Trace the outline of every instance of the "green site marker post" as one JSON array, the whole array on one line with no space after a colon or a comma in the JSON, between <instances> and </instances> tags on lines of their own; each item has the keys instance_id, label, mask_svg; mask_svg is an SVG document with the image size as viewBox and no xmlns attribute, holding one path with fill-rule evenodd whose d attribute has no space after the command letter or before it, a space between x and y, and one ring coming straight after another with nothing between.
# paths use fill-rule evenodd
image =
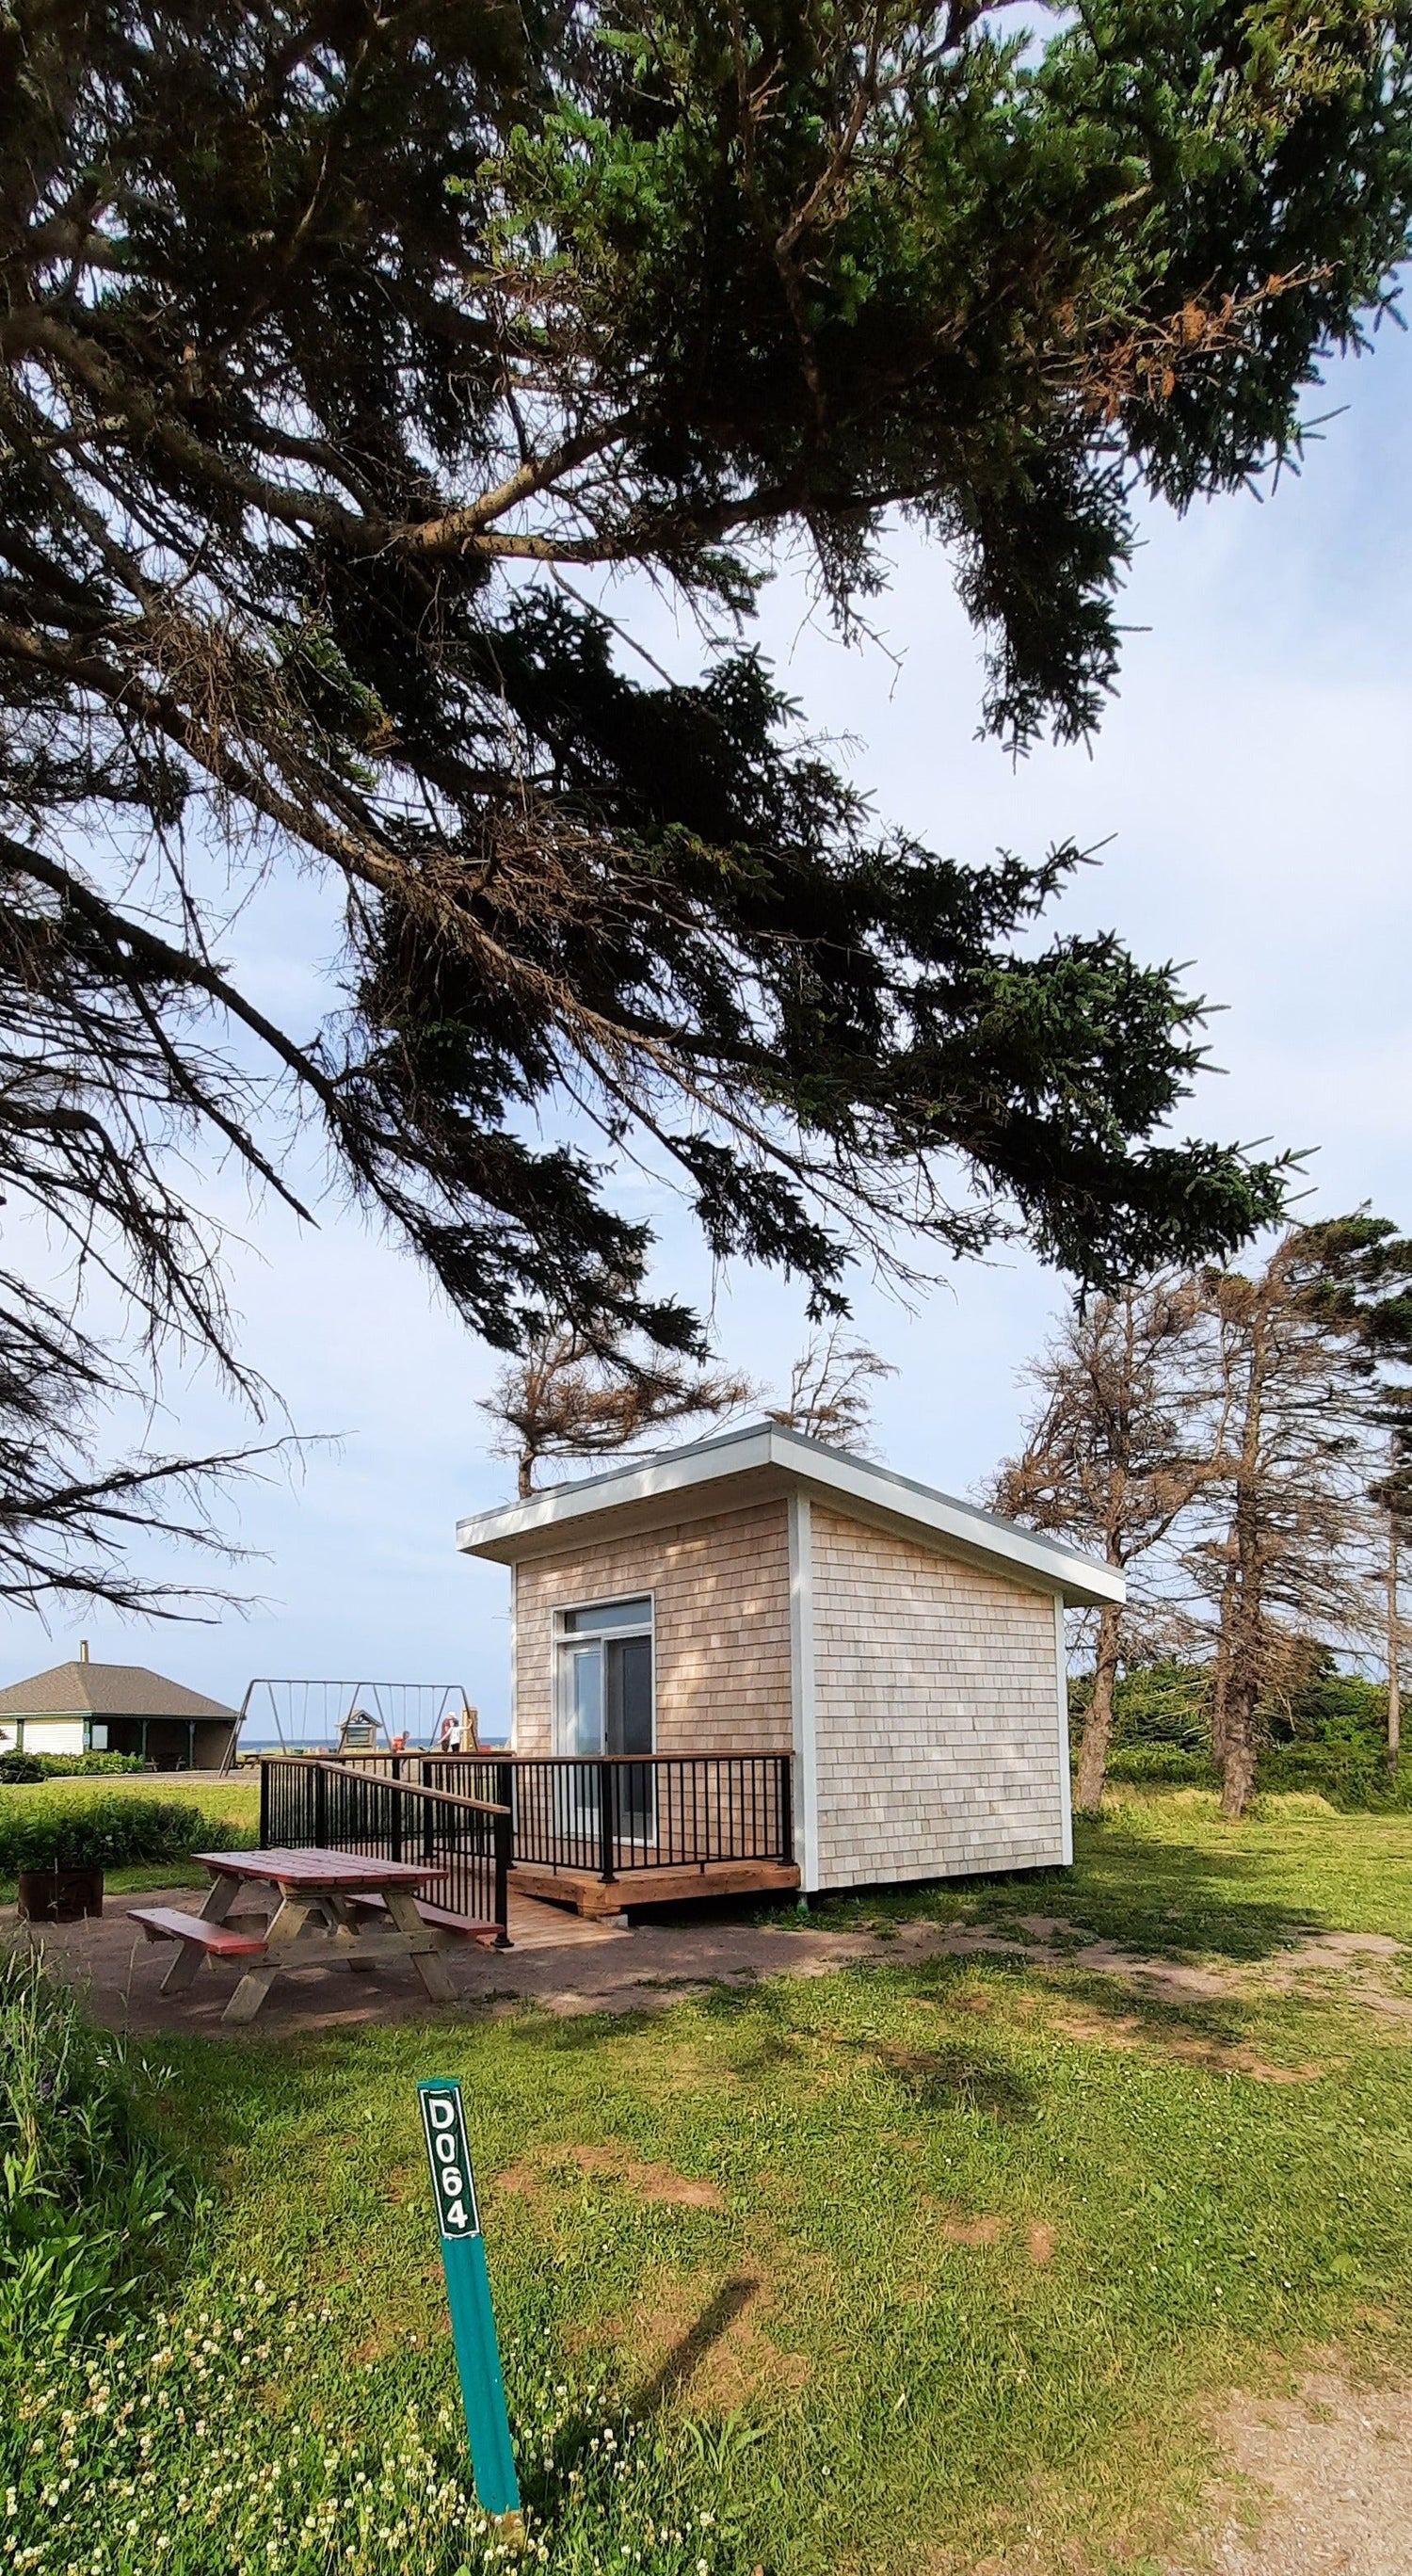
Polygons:
<instances>
[{"instance_id":1,"label":"green site marker post","mask_svg":"<svg viewBox=\"0 0 1412 2576\"><path fill-rule=\"evenodd\" d=\"M484 2510L494 2517L518 2516L521 2509L485 2252L459 2083L453 2080L423 2080L417 2086L429 2158L454 2338L477 2495Z\"/></svg>"}]
</instances>

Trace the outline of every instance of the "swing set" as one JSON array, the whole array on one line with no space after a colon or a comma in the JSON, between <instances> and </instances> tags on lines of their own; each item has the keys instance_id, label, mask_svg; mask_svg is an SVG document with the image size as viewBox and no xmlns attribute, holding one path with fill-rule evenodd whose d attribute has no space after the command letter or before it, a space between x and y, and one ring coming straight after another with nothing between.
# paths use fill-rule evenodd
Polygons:
<instances>
[{"instance_id":1,"label":"swing set","mask_svg":"<svg viewBox=\"0 0 1412 2576\"><path fill-rule=\"evenodd\" d=\"M475 1753L478 1748L477 1713L462 1684L261 1677L248 1683L222 1769L229 1772L243 1753L320 1754L341 1759L351 1755L402 1751Z\"/></svg>"}]
</instances>

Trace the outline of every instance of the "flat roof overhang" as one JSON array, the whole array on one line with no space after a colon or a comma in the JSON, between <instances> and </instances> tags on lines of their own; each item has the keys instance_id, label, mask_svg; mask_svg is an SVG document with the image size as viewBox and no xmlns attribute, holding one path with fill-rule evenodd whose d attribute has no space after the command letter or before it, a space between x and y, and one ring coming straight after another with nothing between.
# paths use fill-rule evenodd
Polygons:
<instances>
[{"instance_id":1,"label":"flat roof overhang","mask_svg":"<svg viewBox=\"0 0 1412 2576\"><path fill-rule=\"evenodd\" d=\"M622 1538L803 1493L818 1503L1080 1608L1123 1604L1127 1590L1121 1572L1066 1546L867 1461L764 1422L604 1474L552 1487L525 1500L459 1521L456 1547L465 1553L510 1565L555 1556L607 1537Z\"/></svg>"}]
</instances>

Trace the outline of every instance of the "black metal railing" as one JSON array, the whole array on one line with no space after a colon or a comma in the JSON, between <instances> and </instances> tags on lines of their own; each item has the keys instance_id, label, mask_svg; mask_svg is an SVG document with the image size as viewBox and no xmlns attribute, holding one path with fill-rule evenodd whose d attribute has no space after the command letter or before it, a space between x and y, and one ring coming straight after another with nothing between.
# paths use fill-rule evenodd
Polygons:
<instances>
[{"instance_id":1,"label":"black metal railing","mask_svg":"<svg viewBox=\"0 0 1412 2576\"><path fill-rule=\"evenodd\" d=\"M792 1762L787 1754L731 1754L687 1756L549 1757L382 1751L340 1759L310 1756L262 1757L261 1843L272 1846L336 1848L445 1863L468 1900L429 1891L451 1911L505 1926L505 1892L499 1859L557 1871L589 1872L607 1881L638 1872L746 1861L789 1864L793 1859ZM494 1866L493 1907L469 1901Z\"/></svg>"},{"instance_id":2,"label":"black metal railing","mask_svg":"<svg viewBox=\"0 0 1412 2576\"><path fill-rule=\"evenodd\" d=\"M435 1786L427 1777L408 1779L385 1765L407 1766L423 1757L393 1756L355 1764L313 1756L266 1756L261 1759L260 1843L267 1849L322 1849L427 1865L445 1873L425 1889L427 1901L468 1922L496 1925L500 1945L508 1944L508 1876L512 1855L512 1814L509 1800L441 1786L445 1765L437 1761Z\"/></svg>"},{"instance_id":3,"label":"black metal railing","mask_svg":"<svg viewBox=\"0 0 1412 2576\"><path fill-rule=\"evenodd\" d=\"M589 1871L606 1881L661 1869L699 1868L730 1861L790 1862L793 1857L792 1768L788 1754L726 1754L693 1756L548 1758L512 1757L495 1765L499 1795L512 1805L514 1861L552 1870Z\"/></svg>"}]
</instances>

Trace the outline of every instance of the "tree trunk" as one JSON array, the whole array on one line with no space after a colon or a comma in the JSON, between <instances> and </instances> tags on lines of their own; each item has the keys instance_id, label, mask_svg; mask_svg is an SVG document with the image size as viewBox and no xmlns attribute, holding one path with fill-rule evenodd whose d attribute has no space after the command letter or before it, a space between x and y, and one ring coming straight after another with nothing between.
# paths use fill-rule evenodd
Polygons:
<instances>
[{"instance_id":1,"label":"tree trunk","mask_svg":"<svg viewBox=\"0 0 1412 2576\"><path fill-rule=\"evenodd\" d=\"M1229 1820L1238 1821L1244 1816L1254 1791L1257 1754L1255 1705L1253 1692L1238 1686L1227 1691L1224 1730L1222 1814Z\"/></svg>"},{"instance_id":2,"label":"tree trunk","mask_svg":"<svg viewBox=\"0 0 1412 2576\"><path fill-rule=\"evenodd\" d=\"M1230 1684L1231 1644L1236 1587L1233 1555L1223 1580L1219 1617L1212 1700L1212 1759L1218 1770L1224 1771L1227 1744L1227 1710Z\"/></svg>"},{"instance_id":3,"label":"tree trunk","mask_svg":"<svg viewBox=\"0 0 1412 2576\"><path fill-rule=\"evenodd\" d=\"M1075 1802L1080 1812L1094 1815L1101 1807L1108 1751L1112 1732L1114 1691L1119 1661L1120 1613L1112 1604L1100 1610L1093 1693L1084 1725Z\"/></svg>"},{"instance_id":4,"label":"tree trunk","mask_svg":"<svg viewBox=\"0 0 1412 2576\"><path fill-rule=\"evenodd\" d=\"M521 1453L518 1463L518 1495L520 1499L529 1498L533 1492L533 1476L534 1452Z\"/></svg>"},{"instance_id":5,"label":"tree trunk","mask_svg":"<svg viewBox=\"0 0 1412 2576\"><path fill-rule=\"evenodd\" d=\"M1233 1822L1242 1818L1253 1795L1257 1753L1257 1706L1260 1695L1264 1612L1264 1568L1260 1489L1263 1407L1269 1351L1267 1316L1258 1314L1252 1333L1239 1466L1236 1481L1227 1576L1223 1585L1221 1645L1225 1662L1214 1731L1219 1737L1218 1759L1222 1777L1222 1813Z\"/></svg>"},{"instance_id":6,"label":"tree trunk","mask_svg":"<svg viewBox=\"0 0 1412 2576\"><path fill-rule=\"evenodd\" d=\"M1388 1689L1387 1728L1387 1758L1389 1769L1395 1774L1398 1767L1400 1751L1400 1650L1398 1530L1396 1512L1390 1508L1388 1515L1387 1631Z\"/></svg>"},{"instance_id":7,"label":"tree trunk","mask_svg":"<svg viewBox=\"0 0 1412 2576\"><path fill-rule=\"evenodd\" d=\"M1260 1694L1260 1599L1251 1597L1256 1575L1248 1569L1236 1586L1232 1603L1232 1630L1221 1717L1222 1812L1229 1820L1241 1819L1253 1795L1257 1755L1257 1711Z\"/></svg>"}]
</instances>

